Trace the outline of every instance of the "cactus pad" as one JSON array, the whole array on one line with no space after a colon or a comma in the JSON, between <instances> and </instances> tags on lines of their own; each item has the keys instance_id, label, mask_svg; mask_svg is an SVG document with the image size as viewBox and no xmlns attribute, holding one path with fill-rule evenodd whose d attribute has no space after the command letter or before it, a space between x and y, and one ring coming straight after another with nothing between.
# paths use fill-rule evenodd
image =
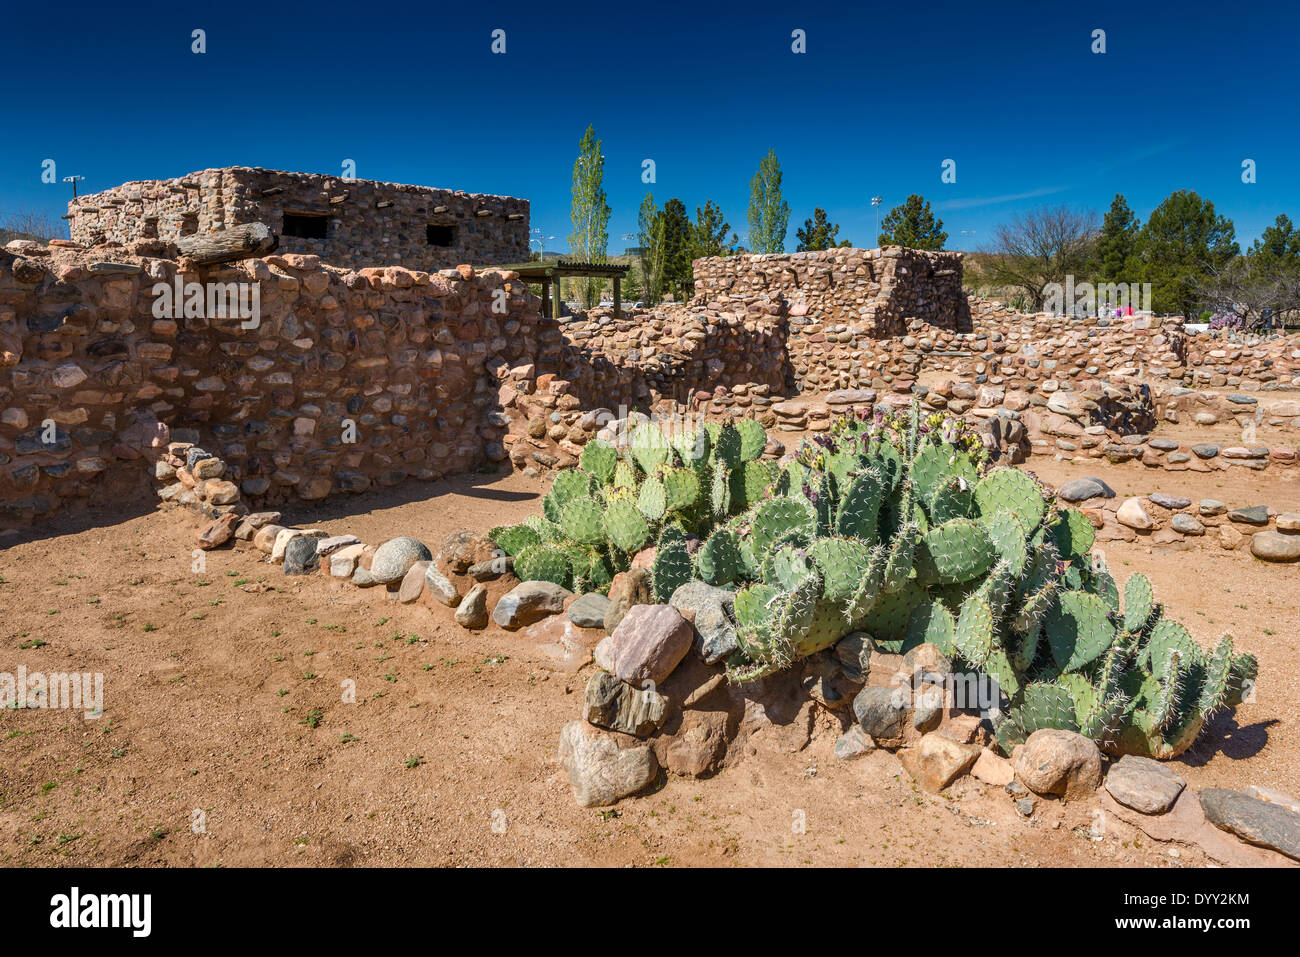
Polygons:
<instances>
[{"instance_id":1,"label":"cactus pad","mask_svg":"<svg viewBox=\"0 0 1300 957\"><path fill-rule=\"evenodd\" d=\"M572 573L568 559L564 554L544 544L526 547L515 559L514 564L515 574L523 581L547 581L568 589L572 583Z\"/></svg>"},{"instance_id":2,"label":"cactus pad","mask_svg":"<svg viewBox=\"0 0 1300 957\"><path fill-rule=\"evenodd\" d=\"M976 485L974 491L975 500L982 519L988 521L1000 512L1011 512L1019 518L1026 534L1031 534L1042 521L1046 508L1042 490L1027 474L1012 467L1000 467L989 471Z\"/></svg>"},{"instance_id":3,"label":"cactus pad","mask_svg":"<svg viewBox=\"0 0 1300 957\"><path fill-rule=\"evenodd\" d=\"M1095 530L1090 520L1080 510L1072 508L1060 509L1059 515L1061 520L1051 527L1051 535L1062 557L1068 560L1082 560L1090 551L1095 541Z\"/></svg>"},{"instance_id":4,"label":"cactus pad","mask_svg":"<svg viewBox=\"0 0 1300 957\"><path fill-rule=\"evenodd\" d=\"M615 448L602 440L596 439L587 443L582 450L579 460L580 467L597 478L601 484L608 485L613 481L615 469L618 463L618 454Z\"/></svg>"},{"instance_id":5,"label":"cactus pad","mask_svg":"<svg viewBox=\"0 0 1300 957\"><path fill-rule=\"evenodd\" d=\"M1061 595L1059 601L1048 613L1045 624L1048 642L1054 661L1063 670L1077 670L1099 658L1111 646L1117 632L1109 617L1109 609L1104 600L1096 595L1080 591L1067 591Z\"/></svg>"},{"instance_id":6,"label":"cactus pad","mask_svg":"<svg viewBox=\"0 0 1300 957\"><path fill-rule=\"evenodd\" d=\"M669 511L684 511L694 507L699 499L700 493L699 477L693 469L674 468L666 471L663 477L663 485L665 493L665 508Z\"/></svg>"},{"instance_id":7,"label":"cactus pad","mask_svg":"<svg viewBox=\"0 0 1300 957\"><path fill-rule=\"evenodd\" d=\"M526 523L514 526L493 528L489 534L490 538L510 556L517 556L524 548L541 543L541 535Z\"/></svg>"},{"instance_id":8,"label":"cactus pad","mask_svg":"<svg viewBox=\"0 0 1300 957\"><path fill-rule=\"evenodd\" d=\"M670 524L662 533L659 539L652 569L652 582L655 601L662 604L668 603L676 589L692 579L693 567L686 540L686 536L679 527Z\"/></svg>"},{"instance_id":9,"label":"cactus pad","mask_svg":"<svg viewBox=\"0 0 1300 957\"><path fill-rule=\"evenodd\" d=\"M765 450L767 442L767 435L761 425L755 420L742 418L735 421L734 425L740 436L740 456L742 461L747 462L759 459Z\"/></svg>"},{"instance_id":10,"label":"cactus pad","mask_svg":"<svg viewBox=\"0 0 1300 957\"><path fill-rule=\"evenodd\" d=\"M1123 626L1127 631L1136 633L1144 627L1154 612L1155 606L1153 589L1149 580L1141 574L1134 574L1126 581L1124 589L1124 607Z\"/></svg>"},{"instance_id":11,"label":"cactus pad","mask_svg":"<svg viewBox=\"0 0 1300 957\"><path fill-rule=\"evenodd\" d=\"M572 499L562 507L559 524L567 539L583 545L594 545L601 544L605 541L604 510L593 500L583 495Z\"/></svg>"},{"instance_id":12,"label":"cactus pad","mask_svg":"<svg viewBox=\"0 0 1300 957\"><path fill-rule=\"evenodd\" d=\"M839 538L822 538L815 541L807 550L807 557L818 567L823 579L823 598L834 601L847 601L851 599L865 574L870 554L868 546L858 540Z\"/></svg>"},{"instance_id":13,"label":"cactus pad","mask_svg":"<svg viewBox=\"0 0 1300 957\"><path fill-rule=\"evenodd\" d=\"M776 540L795 530L811 534L815 526L815 519L811 509L806 503L791 499L773 499L760 504L753 515L751 529L756 554L765 554Z\"/></svg>"},{"instance_id":14,"label":"cactus pad","mask_svg":"<svg viewBox=\"0 0 1300 957\"><path fill-rule=\"evenodd\" d=\"M712 585L722 585L735 581L740 578L744 570L744 564L740 550L739 539L734 531L725 528L716 530L705 542L697 555L697 566L700 578Z\"/></svg>"},{"instance_id":15,"label":"cactus pad","mask_svg":"<svg viewBox=\"0 0 1300 957\"><path fill-rule=\"evenodd\" d=\"M615 501L608 505L603 516L605 536L614 546L626 553L633 553L644 547L650 536L650 528L644 516L634 505L627 501Z\"/></svg>"},{"instance_id":16,"label":"cactus pad","mask_svg":"<svg viewBox=\"0 0 1300 957\"><path fill-rule=\"evenodd\" d=\"M930 583L953 584L970 581L988 572L998 557L992 541L984 526L970 519L954 519L932 529L922 537L916 560L919 580Z\"/></svg>"}]
</instances>

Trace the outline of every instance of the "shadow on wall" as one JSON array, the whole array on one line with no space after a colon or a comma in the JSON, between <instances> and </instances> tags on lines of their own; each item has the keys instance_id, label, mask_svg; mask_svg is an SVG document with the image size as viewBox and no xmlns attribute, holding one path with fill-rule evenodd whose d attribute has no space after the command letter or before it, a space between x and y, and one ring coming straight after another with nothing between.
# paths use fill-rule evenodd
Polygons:
<instances>
[{"instance_id":1,"label":"shadow on wall","mask_svg":"<svg viewBox=\"0 0 1300 957\"><path fill-rule=\"evenodd\" d=\"M687 304L667 304L652 310L631 311L618 320L600 310L560 321L561 343L554 353L538 358L538 374L550 373L571 383L570 391L582 409L605 409L650 412L659 400L671 400L687 408L699 405L716 391L764 385L772 395L783 396L794 386L794 372L786 349L788 329L787 302L779 295L762 299L763 313L758 319L724 312L698 299Z\"/></svg>"},{"instance_id":2,"label":"shadow on wall","mask_svg":"<svg viewBox=\"0 0 1300 957\"><path fill-rule=\"evenodd\" d=\"M502 439L509 426L492 366L532 362L541 347L538 305L523 283L465 267L428 274L396 267L350 270L323 265L313 256L269 255L228 265L198 265L177 259L175 245L153 240L108 250L39 246L0 253L0 530L23 526L39 536L59 513L105 505L134 514L154 507L153 466L170 441L193 441L222 459L244 502L253 510L318 502L329 496L472 472L485 462L506 460ZM212 312L202 301L213 289L256 290L259 304L255 323L231 312ZM163 306L159 286L198 290L200 307Z\"/></svg>"}]
</instances>

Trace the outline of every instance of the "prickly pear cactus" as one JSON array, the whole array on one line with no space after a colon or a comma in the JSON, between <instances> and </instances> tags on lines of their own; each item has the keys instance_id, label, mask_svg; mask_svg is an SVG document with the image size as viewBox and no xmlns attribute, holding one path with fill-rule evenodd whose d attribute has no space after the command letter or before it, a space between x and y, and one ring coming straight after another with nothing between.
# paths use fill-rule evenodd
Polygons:
<instances>
[{"instance_id":1,"label":"prickly pear cactus","mask_svg":"<svg viewBox=\"0 0 1300 957\"><path fill-rule=\"evenodd\" d=\"M660 568L658 595L671 583L699 578L720 583L742 580L756 565L752 548L733 533L734 542L721 539L702 555L708 572L699 573L686 542L692 537L707 541L715 529L764 502L778 471L772 464L759 460L767 445L767 435L757 421L741 420L727 424L709 423L670 430L648 421L633 427L623 448L595 439L584 447L577 467L557 472L542 504L542 513L519 525L493 528L491 538L516 561L516 573L526 579L536 578L564 585L604 591L615 573L626 569L635 553L659 542L667 532L670 546Z\"/></svg>"},{"instance_id":2,"label":"prickly pear cactus","mask_svg":"<svg viewBox=\"0 0 1300 957\"><path fill-rule=\"evenodd\" d=\"M665 603L682 584L696 580L733 590L738 648L726 664L732 681L754 680L835 644L850 631L867 632L876 646L897 653L926 642L993 679L1007 703L997 711L999 743L1008 750L1039 728L1063 728L1087 735L1111 752L1170 758L1189 747L1214 711L1241 703L1258 671L1253 656L1235 653L1230 637L1208 652L1180 625L1165 617L1148 579L1134 574L1121 587L1092 551L1094 527L1082 512L1063 506L1028 472L990 465L979 435L959 419L942 413L922 417L917 404L903 412L842 417L779 467L761 460L768 439L751 419L667 432L651 422L634 427L623 449L597 441L585 446L577 467L557 474L538 514L520 525L493 529L492 538L513 558L518 575L599 591L645 547L656 546L650 567L654 600Z\"/></svg>"},{"instance_id":3,"label":"prickly pear cactus","mask_svg":"<svg viewBox=\"0 0 1300 957\"><path fill-rule=\"evenodd\" d=\"M1043 622L1052 659L1041 668L1042 683L1032 684L1012 700L1012 708L998 728L998 741L1008 751L1033 731L1045 727L1073 730L1093 738L1107 753L1140 755L1161 759L1173 758L1191 746L1215 711L1241 703L1257 676L1257 664L1252 655L1234 653L1232 636L1224 636L1213 651L1204 650L1179 623L1162 617L1162 610L1154 601L1152 585L1143 575L1133 575L1125 582L1122 614L1107 603L1106 598L1084 591L1064 591ZM1047 694L1064 705L1049 710L1041 706Z\"/></svg>"},{"instance_id":4,"label":"prickly pear cactus","mask_svg":"<svg viewBox=\"0 0 1300 957\"><path fill-rule=\"evenodd\" d=\"M1214 710L1236 703L1255 677L1255 659L1232 652L1229 638L1212 653L1203 651L1182 627L1164 618L1148 579L1134 575L1120 588L1101 562L1089 555L1095 535L1090 521L1075 509L1060 507L1031 474L1007 467L989 468L976 438L957 421L939 415L922 419L914 406L912 413L844 421L804 446L768 490L790 489L788 497L769 497L734 523L756 555L764 609L781 608L817 580L823 593L807 614L779 619L802 630L778 630L767 617L729 665L736 681L767 673L826 645L831 610L841 612L832 631L866 630L878 646L898 652L927 641L993 678L1008 702L998 737L1007 749L1041 726L1064 728L1088 735L1108 750L1171 758L1189 746Z\"/></svg>"}]
</instances>

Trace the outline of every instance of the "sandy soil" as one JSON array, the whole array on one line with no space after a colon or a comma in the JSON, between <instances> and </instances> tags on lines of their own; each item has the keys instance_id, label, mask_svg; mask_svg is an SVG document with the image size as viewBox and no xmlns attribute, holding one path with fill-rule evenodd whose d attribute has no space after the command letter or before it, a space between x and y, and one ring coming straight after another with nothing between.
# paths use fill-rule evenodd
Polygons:
<instances>
[{"instance_id":1,"label":"sandy soil","mask_svg":"<svg viewBox=\"0 0 1300 957\"><path fill-rule=\"evenodd\" d=\"M831 756L838 722L807 711L790 726L773 728L736 764L709 780L663 779L654 791L606 812L576 808L555 755L560 727L575 717L589 670L568 676L527 640L497 629L463 632L446 613L312 577L288 579L247 546L208 553L205 573L191 571L192 514L169 508L113 524L113 516L52 526L39 538L0 551L0 670L103 672L106 710L97 721L69 711L8 710L0 714L0 863L14 865L805 865L1065 865L1194 866L1206 862L1199 849L1158 844L1112 817L1100 841L1091 834L1096 804L1046 802L1026 821L1005 793L967 778L940 797L921 793L891 754L879 751L848 765ZM1208 549L1173 553L1122 543L1105 546L1119 575L1140 569L1154 580L1159 598L1205 642L1227 629L1262 661L1257 700L1217 722L1177 767L1192 786L1266 784L1300 793L1297 685L1297 572ZM543 482L519 475L479 476L367 495L285 519L375 541L405 533L435 544L456 528L483 529L536 511ZM1079 468L1036 458L1032 467L1051 482L1082 474L1100 474L1122 494L1164 491L1300 507L1300 486L1253 472L1157 474L1137 466ZM355 681L355 703L342 702L342 683Z\"/></svg>"}]
</instances>

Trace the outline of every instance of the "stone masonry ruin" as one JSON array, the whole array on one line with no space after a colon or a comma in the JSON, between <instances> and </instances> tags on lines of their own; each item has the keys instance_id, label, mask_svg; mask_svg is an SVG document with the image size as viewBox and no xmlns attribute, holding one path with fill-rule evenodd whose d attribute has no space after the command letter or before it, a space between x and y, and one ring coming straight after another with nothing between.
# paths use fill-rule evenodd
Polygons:
<instances>
[{"instance_id":1,"label":"stone masonry ruin","mask_svg":"<svg viewBox=\"0 0 1300 957\"><path fill-rule=\"evenodd\" d=\"M259 508L458 474L508 459L518 469L565 468L620 407L650 412L688 411L751 417L775 432L825 429L837 402L924 402L999 423L1009 414L1024 426L1010 439L1038 453L1082 445L1088 455L1114 446L1105 436L1080 438L1056 411L1091 402L1091 381L1131 376L1143 363L1171 385L1267 390L1300 374L1300 353L1285 339L1234 349L1182 342L1159 328L1072 326L1017 314L962 295L961 255L888 248L697 260L695 299L616 317L602 309L556 321L540 314L540 299L512 272L463 264L434 271L397 265L352 267L281 249L232 262L198 263L184 255L186 239L156 237L99 243L16 241L0 252L0 525L9 528L41 521L68 504L153 501L150 479L169 442L197 442L225 462L222 480L237 485L241 504ZM157 284L170 284L253 284L260 292L260 320L254 329L232 318L158 314ZM919 384L927 369L959 377L970 398ZM1292 449L1263 451L1275 466L1295 463ZM1192 401L1157 398L1161 416Z\"/></svg>"},{"instance_id":2,"label":"stone masonry ruin","mask_svg":"<svg viewBox=\"0 0 1300 957\"><path fill-rule=\"evenodd\" d=\"M132 182L70 201L67 213L73 242L87 246L154 239L173 240L258 222L268 225L280 238L280 252L317 255L330 264L355 267L401 265L411 269L432 270L466 264L518 263L529 259L529 204L527 200L435 188L243 167L204 170L173 179Z\"/></svg>"}]
</instances>

